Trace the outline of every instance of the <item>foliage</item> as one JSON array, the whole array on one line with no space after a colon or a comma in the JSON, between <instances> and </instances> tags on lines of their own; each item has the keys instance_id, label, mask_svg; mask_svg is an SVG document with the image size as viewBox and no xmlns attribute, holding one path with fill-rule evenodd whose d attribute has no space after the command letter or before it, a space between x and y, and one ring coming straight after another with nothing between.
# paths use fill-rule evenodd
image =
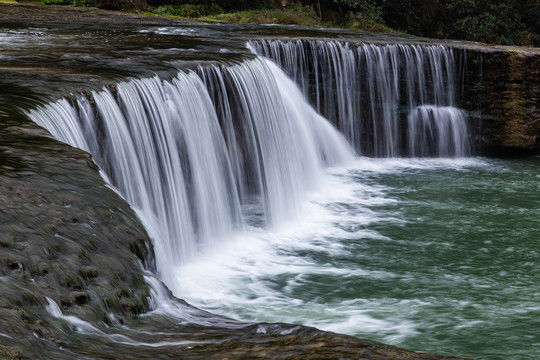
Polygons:
<instances>
[{"instance_id":1,"label":"foliage","mask_svg":"<svg viewBox=\"0 0 540 360\"><path fill-rule=\"evenodd\" d=\"M469 40L476 40L488 42L499 42L505 44L513 44L512 36L523 28L519 15L515 8L510 1L490 2L484 2L476 0L452 0L447 2L447 8L452 14L452 20L449 24L446 33L451 37L463 38Z\"/></svg>"},{"instance_id":2,"label":"foliage","mask_svg":"<svg viewBox=\"0 0 540 360\"><path fill-rule=\"evenodd\" d=\"M227 11L234 10L243 10L252 9L256 10L267 9L273 9L272 0L215 0L223 9Z\"/></svg>"},{"instance_id":3,"label":"foliage","mask_svg":"<svg viewBox=\"0 0 540 360\"><path fill-rule=\"evenodd\" d=\"M207 19L212 20L231 22L237 22L263 24L282 24L289 25L294 24L310 26L321 26L322 24L319 18L317 17L313 8L309 6L295 6L284 10L278 9L268 9L244 11L226 13L210 17Z\"/></svg>"},{"instance_id":4,"label":"foliage","mask_svg":"<svg viewBox=\"0 0 540 360\"><path fill-rule=\"evenodd\" d=\"M383 16L384 12L383 7L385 0L380 1L370 0L333 0L333 2L341 8L349 9L364 18L368 18L375 22L384 23Z\"/></svg>"},{"instance_id":5,"label":"foliage","mask_svg":"<svg viewBox=\"0 0 540 360\"><path fill-rule=\"evenodd\" d=\"M163 15L175 16L182 17L197 18L205 16L219 14L223 12L223 9L213 2L209 4L192 4L170 5L159 6L159 7L155 9L156 13Z\"/></svg>"},{"instance_id":6,"label":"foliage","mask_svg":"<svg viewBox=\"0 0 540 360\"><path fill-rule=\"evenodd\" d=\"M69 5L82 7L86 7L95 6L95 1L93 0L43 0L43 3L47 5Z\"/></svg>"},{"instance_id":7,"label":"foliage","mask_svg":"<svg viewBox=\"0 0 540 360\"><path fill-rule=\"evenodd\" d=\"M172 6L176 8L187 5L204 6L217 6L226 11L239 10L272 8L272 0L148 0L148 4L155 7L164 6Z\"/></svg>"},{"instance_id":8,"label":"foliage","mask_svg":"<svg viewBox=\"0 0 540 360\"><path fill-rule=\"evenodd\" d=\"M72 1L70 0L43 0L43 3L47 5L71 5Z\"/></svg>"},{"instance_id":9,"label":"foliage","mask_svg":"<svg viewBox=\"0 0 540 360\"><path fill-rule=\"evenodd\" d=\"M446 20L444 13L444 7L441 1L425 0L386 0L384 4L384 21L391 27L409 33L417 35L436 37L441 37L443 24Z\"/></svg>"},{"instance_id":10,"label":"foliage","mask_svg":"<svg viewBox=\"0 0 540 360\"><path fill-rule=\"evenodd\" d=\"M93 0L73 0L73 5L75 6L84 7L88 7L95 6L95 1Z\"/></svg>"},{"instance_id":11,"label":"foliage","mask_svg":"<svg viewBox=\"0 0 540 360\"><path fill-rule=\"evenodd\" d=\"M415 35L442 38L449 38L507 44L513 44L529 46L540 46L540 0L284 0L147 0L153 12L162 15L186 17L205 17L210 20L257 23L268 23L336 26L364 30L386 32L396 29ZM46 4L85 6L95 6L95 0L39 0ZM285 9L280 8L288 3Z\"/></svg>"},{"instance_id":12,"label":"foliage","mask_svg":"<svg viewBox=\"0 0 540 360\"><path fill-rule=\"evenodd\" d=\"M369 18L363 18L359 19L356 19L349 23L346 23L344 27L356 30L364 31L379 32L389 33L394 32L392 29L385 25L375 21Z\"/></svg>"}]
</instances>

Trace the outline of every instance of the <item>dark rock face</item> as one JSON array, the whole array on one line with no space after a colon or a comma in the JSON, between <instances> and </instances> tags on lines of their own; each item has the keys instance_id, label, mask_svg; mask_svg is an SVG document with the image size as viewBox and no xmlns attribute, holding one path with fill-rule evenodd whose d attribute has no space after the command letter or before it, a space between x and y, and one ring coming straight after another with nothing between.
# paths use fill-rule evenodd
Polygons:
<instances>
[{"instance_id":1,"label":"dark rock face","mask_svg":"<svg viewBox=\"0 0 540 360\"><path fill-rule=\"evenodd\" d=\"M50 298L60 305L64 313L95 323L111 324L110 313L122 321L131 319L148 309L149 289L143 278L142 262L152 258L150 240L132 210L110 189L106 187L89 155L53 140L38 136L46 134L31 124L23 126L1 127L0 133L0 246L0 333L5 337L21 340L33 332L50 340L52 335L41 316L35 314L36 309L43 309Z\"/></svg>"},{"instance_id":2,"label":"dark rock face","mask_svg":"<svg viewBox=\"0 0 540 360\"><path fill-rule=\"evenodd\" d=\"M482 153L490 155L518 155L540 153L540 51L536 49L522 50L482 48L476 49L467 49L467 74L464 85L463 107L472 112L473 118L473 125L477 138L477 143Z\"/></svg>"},{"instance_id":3,"label":"dark rock face","mask_svg":"<svg viewBox=\"0 0 540 360\"><path fill-rule=\"evenodd\" d=\"M96 0L96 5L98 8L112 10L126 10L130 11L141 10L147 9L148 5L146 0Z\"/></svg>"}]
</instances>

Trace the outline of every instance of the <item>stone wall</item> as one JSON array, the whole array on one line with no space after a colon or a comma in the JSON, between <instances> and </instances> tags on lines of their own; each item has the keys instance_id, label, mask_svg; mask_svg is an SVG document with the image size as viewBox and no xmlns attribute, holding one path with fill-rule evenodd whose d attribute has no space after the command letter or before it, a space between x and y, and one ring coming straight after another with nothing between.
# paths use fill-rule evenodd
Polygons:
<instances>
[{"instance_id":1,"label":"stone wall","mask_svg":"<svg viewBox=\"0 0 540 360\"><path fill-rule=\"evenodd\" d=\"M475 134L477 149L482 155L509 156L536 154L540 153L540 49L512 48L495 48L479 46L466 49L466 53L461 55L464 75L460 97L461 106L470 112L471 125Z\"/></svg>"}]
</instances>

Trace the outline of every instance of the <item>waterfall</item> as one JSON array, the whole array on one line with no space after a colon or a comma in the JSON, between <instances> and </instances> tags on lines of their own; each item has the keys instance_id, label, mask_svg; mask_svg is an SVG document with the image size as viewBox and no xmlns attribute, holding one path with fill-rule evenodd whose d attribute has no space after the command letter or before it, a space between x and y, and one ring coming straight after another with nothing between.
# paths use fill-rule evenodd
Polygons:
<instances>
[{"instance_id":1,"label":"waterfall","mask_svg":"<svg viewBox=\"0 0 540 360\"><path fill-rule=\"evenodd\" d=\"M449 157L453 156L462 157L468 155L469 151L467 144L463 139L463 134L467 134L466 124L463 113L464 112L454 107L443 107L425 105L416 107L409 115L408 143L409 147L410 155L414 157L423 157L433 155L440 157Z\"/></svg>"},{"instance_id":2,"label":"waterfall","mask_svg":"<svg viewBox=\"0 0 540 360\"><path fill-rule=\"evenodd\" d=\"M86 95L74 95L35 109L28 114L31 119L51 132L57 139L91 153L108 181L136 210L154 242L159 277L167 284L172 284L170 268L189 262L201 250L211 248L247 226L272 227L294 218L301 206L306 192L317 187L324 167L344 164L354 159L354 153L341 134L309 105L298 88L276 65L265 59L255 59L234 65L203 65L194 70L181 71L170 81L157 77L131 80L117 84L113 92L107 88Z\"/></svg>"},{"instance_id":3,"label":"waterfall","mask_svg":"<svg viewBox=\"0 0 540 360\"><path fill-rule=\"evenodd\" d=\"M464 111L455 107L455 62L452 50L442 46L432 45L376 45L370 44L356 45L346 42L322 40L263 40L249 42L248 46L255 53L269 58L278 63L300 86L305 96L321 114L335 124L361 154L379 157L410 156L465 156L471 153ZM427 138L438 143L426 145ZM435 131L439 136L431 136L428 131ZM420 121L425 123L429 117L429 125L419 125Z\"/></svg>"}]
</instances>

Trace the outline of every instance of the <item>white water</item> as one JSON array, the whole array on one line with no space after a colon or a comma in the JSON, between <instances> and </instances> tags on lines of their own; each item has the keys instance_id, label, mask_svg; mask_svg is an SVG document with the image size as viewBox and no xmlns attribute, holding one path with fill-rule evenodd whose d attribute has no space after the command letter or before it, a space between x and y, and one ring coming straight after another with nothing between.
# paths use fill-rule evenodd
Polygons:
<instances>
[{"instance_id":1,"label":"white water","mask_svg":"<svg viewBox=\"0 0 540 360\"><path fill-rule=\"evenodd\" d=\"M50 131L56 138L91 153L107 179L136 210L154 242L159 277L175 291L177 282L173 270L198 258L201 254L222 248L220 244L243 234L245 225L276 228L298 216L309 192L318 188L324 176L323 167L353 162L354 154L341 135L308 105L295 85L272 62L257 59L230 67L214 66L194 72L181 72L170 82L157 78L134 80L118 84L116 99L108 89L92 93L96 112L87 98L79 96L74 103L63 99L31 112L30 118ZM221 96L212 99L209 92L222 91Z\"/></svg>"},{"instance_id":2,"label":"white water","mask_svg":"<svg viewBox=\"0 0 540 360\"><path fill-rule=\"evenodd\" d=\"M152 347L172 347L196 345L203 345L206 343L215 343L212 341L171 341L145 342L137 341L127 336L116 333L107 333L97 328L88 322L74 316L64 315L58 304L53 300L47 297L48 304L46 308L50 315L67 323L73 328L73 330L85 335L98 337L106 341L119 344L137 347L141 346Z\"/></svg>"},{"instance_id":3,"label":"white water","mask_svg":"<svg viewBox=\"0 0 540 360\"><path fill-rule=\"evenodd\" d=\"M452 50L442 46L352 44L345 42L321 40L264 40L248 42L250 49L255 53L276 61L297 83L319 112L335 124L360 153L381 157L410 156L466 156L471 154L464 111L455 107L456 78L456 66ZM433 131L442 135L437 137L427 135L433 145L427 146L418 126L418 109L429 108L442 114L442 120L437 116L430 123L431 129L421 128L425 131ZM454 142L460 144L459 148L454 147Z\"/></svg>"},{"instance_id":4,"label":"white water","mask_svg":"<svg viewBox=\"0 0 540 360\"><path fill-rule=\"evenodd\" d=\"M408 117L408 142L410 155L413 157L424 157L432 155L439 157L463 157L469 155L471 152L468 142L463 140L464 134L468 133L465 117L463 111L451 106L446 107L429 105L423 105L416 108L411 111Z\"/></svg>"},{"instance_id":5,"label":"white water","mask_svg":"<svg viewBox=\"0 0 540 360\"><path fill-rule=\"evenodd\" d=\"M345 168L335 168L328 172L324 185L319 191L313 192L305 205L300 218L277 231L261 231L254 229L235 239L219 252L200 257L194 262L176 269L177 288L185 300L203 309L246 321L299 323L331 331L369 337L375 334L386 342L398 344L410 337L418 335L423 324L411 319L415 309L437 305L419 299L397 300L390 298L371 298L363 293L361 288L348 289L343 286L361 282L404 282L415 281L405 275L362 267L362 248L372 242L384 247L386 242L398 242L402 240L388 238L369 228L374 224L406 224L399 213L392 214L375 212L370 208L399 203L391 194L392 189L377 185L367 185L361 180L383 175L414 171L427 172L434 170L449 169L460 171L486 166L481 159L381 159L359 158L355 163ZM349 297L344 297L343 293L350 293Z\"/></svg>"},{"instance_id":6,"label":"white water","mask_svg":"<svg viewBox=\"0 0 540 360\"><path fill-rule=\"evenodd\" d=\"M192 71L181 71L171 82L158 78L136 79L118 84L115 95L107 89L92 92L90 100L83 96L60 100L30 112L30 118L50 131L56 138L91 153L108 181L136 210L154 242L159 277L178 296L198 307L241 320L295 322L346 333L376 332L393 344L417 333L418 325L399 312L409 306L405 302L381 307L396 314L376 317L370 310L379 302L354 295L345 300L332 298L332 285L328 293L308 289L318 284L335 283L337 279L355 277L384 281L399 276L391 272L370 270L332 260L350 257L359 238L392 241L365 226L376 222L402 220L373 212L368 207L396 202L382 187L365 184L356 177L358 173L376 174L414 167L462 166L471 160L358 159L341 134L310 106L296 84L270 61L258 59L231 66L206 65ZM418 106L411 114L415 156L427 156L438 131L454 128L454 107ZM168 314L182 321L211 325L218 323L235 326L226 319L211 317L198 310L167 300L168 293L154 278L148 277L155 312ZM465 155L457 150L463 138L443 132L436 141L440 156ZM84 330L86 325L58 314L52 306L51 312ZM89 333L104 337L108 336L89 328Z\"/></svg>"}]
</instances>

